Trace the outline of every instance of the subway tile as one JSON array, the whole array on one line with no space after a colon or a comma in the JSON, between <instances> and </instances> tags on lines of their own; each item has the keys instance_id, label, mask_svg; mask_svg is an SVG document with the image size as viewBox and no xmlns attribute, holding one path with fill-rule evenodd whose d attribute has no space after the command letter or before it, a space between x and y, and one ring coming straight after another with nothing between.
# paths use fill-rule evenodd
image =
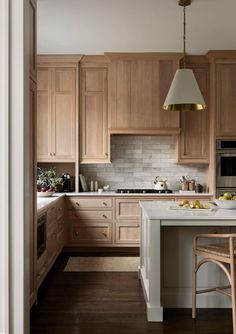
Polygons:
<instances>
[{"instance_id":1,"label":"subway tile","mask_svg":"<svg viewBox=\"0 0 236 334\"><path fill-rule=\"evenodd\" d=\"M153 181L157 175L167 177L169 188L179 189L179 180L182 175L188 175L192 178L194 178L200 183L204 184L206 180L205 176L206 172L206 167L202 165L185 166L176 164L175 139L171 136L145 136L113 135L111 140L112 156L112 164L80 165L80 173L84 174L87 180L97 179L101 185L110 184L112 189L133 187L138 188L154 188Z\"/></svg>"}]
</instances>

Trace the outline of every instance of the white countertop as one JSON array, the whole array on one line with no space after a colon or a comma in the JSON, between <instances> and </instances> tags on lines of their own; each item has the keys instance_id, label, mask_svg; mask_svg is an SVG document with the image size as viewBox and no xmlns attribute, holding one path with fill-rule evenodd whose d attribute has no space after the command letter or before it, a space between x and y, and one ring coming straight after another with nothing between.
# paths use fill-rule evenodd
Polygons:
<instances>
[{"instance_id":1,"label":"white countertop","mask_svg":"<svg viewBox=\"0 0 236 334\"><path fill-rule=\"evenodd\" d=\"M121 197L119 196L126 197L158 197L177 197L186 198L190 196L192 197L211 196L212 198L213 194L211 193L182 193L176 192L164 194L152 193L117 193L114 191L103 191L102 193L96 192L75 192L65 193L66 196L71 196L69 197L78 196L114 196Z\"/></svg>"},{"instance_id":2,"label":"white countertop","mask_svg":"<svg viewBox=\"0 0 236 334\"><path fill-rule=\"evenodd\" d=\"M139 197L143 198L148 197L168 197L176 197L187 198L191 196L197 197L208 196L213 196L213 194L209 193L204 193L186 194L182 194L178 192L176 192L169 194L150 194L146 193L132 194L117 193L114 191L105 191L101 193L95 192L84 192L76 193L78 192L62 193L55 193L53 196L49 197L37 197L37 210L38 212L44 209L49 205L62 196L75 197L85 196L90 197L99 196L104 197L108 196L125 197Z\"/></svg>"},{"instance_id":3,"label":"white countertop","mask_svg":"<svg viewBox=\"0 0 236 334\"><path fill-rule=\"evenodd\" d=\"M61 194L57 193L52 196L48 197L37 197L37 210L38 212L44 209L49 205L54 202L59 198L65 195L63 194Z\"/></svg>"},{"instance_id":4,"label":"white countertop","mask_svg":"<svg viewBox=\"0 0 236 334\"><path fill-rule=\"evenodd\" d=\"M172 202L174 201L166 201L162 202L156 201L140 201L140 205L147 215L151 220L206 220L236 220L236 209L231 209L225 210L214 206L212 210L204 209L180 209L174 210L169 208L178 206Z\"/></svg>"}]
</instances>

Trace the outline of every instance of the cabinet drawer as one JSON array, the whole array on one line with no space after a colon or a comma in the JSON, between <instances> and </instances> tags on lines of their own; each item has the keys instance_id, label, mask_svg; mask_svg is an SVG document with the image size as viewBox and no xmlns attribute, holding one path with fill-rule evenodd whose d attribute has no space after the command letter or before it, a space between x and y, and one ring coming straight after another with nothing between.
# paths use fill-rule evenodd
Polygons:
<instances>
[{"instance_id":1,"label":"cabinet drawer","mask_svg":"<svg viewBox=\"0 0 236 334\"><path fill-rule=\"evenodd\" d=\"M139 199L116 199L116 211L115 216L116 214L116 219L138 219L139 215Z\"/></svg>"},{"instance_id":2,"label":"cabinet drawer","mask_svg":"<svg viewBox=\"0 0 236 334\"><path fill-rule=\"evenodd\" d=\"M71 210L69 211L68 212L68 218L71 219L75 219L94 220L112 220L112 211L110 210L93 211L89 210L83 210L77 211Z\"/></svg>"},{"instance_id":3,"label":"cabinet drawer","mask_svg":"<svg viewBox=\"0 0 236 334\"><path fill-rule=\"evenodd\" d=\"M115 243L118 244L137 244L138 246L140 239L140 224L136 222L132 222L128 221L130 222L116 222L115 225Z\"/></svg>"},{"instance_id":4,"label":"cabinet drawer","mask_svg":"<svg viewBox=\"0 0 236 334\"><path fill-rule=\"evenodd\" d=\"M72 224L71 229L70 238L73 243L90 245L101 244L111 244L112 242L112 223L96 222L97 223L90 222L92 223L86 222L81 222L78 224Z\"/></svg>"},{"instance_id":5,"label":"cabinet drawer","mask_svg":"<svg viewBox=\"0 0 236 334\"><path fill-rule=\"evenodd\" d=\"M76 209L91 208L111 208L112 206L112 199L110 198L68 198L67 201L68 208Z\"/></svg>"}]
</instances>

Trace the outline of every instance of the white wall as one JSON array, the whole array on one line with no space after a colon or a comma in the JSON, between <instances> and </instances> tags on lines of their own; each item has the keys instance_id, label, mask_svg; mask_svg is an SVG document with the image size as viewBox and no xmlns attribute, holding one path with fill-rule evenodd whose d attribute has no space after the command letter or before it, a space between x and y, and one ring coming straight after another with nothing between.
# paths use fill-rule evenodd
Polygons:
<instances>
[{"instance_id":1,"label":"white wall","mask_svg":"<svg viewBox=\"0 0 236 334\"><path fill-rule=\"evenodd\" d=\"M70 53L101 54L105 51L119 51L134 52L141 51L148 52L152 51L161 52L182 51L182 9L178 4L178 0L38 0L38 53ZM188 53L198 54L215 49L236 49L235 33L236 29L235 15L236 11L236 0L193 0L191 6L187 8L187 49Z\"/></svg>"},{"instance_id":2,"label":"white wall","mask_svg":"<svg viewBox=\"0 0 236 334\"><path fill-rule=\"evenodd\" d=\"M8 166L9 168L9 147L8 130L9 116L8 109L9 105L8 96L8 70L9 66L8 55L9 13L9 7L8 0L0 1L0 50L1 48L0 56L0 162L0 175L5 177L1 177L0 198L0 276L0 333L8 333L8 319L9 315L8 311L9 303L9 297L8 290L9 286L8 282L9 264L8 266L9 258L8 250L9 216L8 206L9 184L8 182L9 178Z\"/></svg>"}]
</instances>

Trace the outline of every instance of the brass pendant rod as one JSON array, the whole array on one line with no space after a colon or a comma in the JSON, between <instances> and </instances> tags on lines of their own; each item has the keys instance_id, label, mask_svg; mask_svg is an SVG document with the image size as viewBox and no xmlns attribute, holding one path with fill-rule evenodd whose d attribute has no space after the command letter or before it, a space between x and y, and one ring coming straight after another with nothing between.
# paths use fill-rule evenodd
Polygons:
<instances>
[{"instance_id":1,"label":"brass pendant rod","mask_svg":"<svg viewBox=\"0 0 236 334\"><path fill-rule=\"evenodd\" d=\"M183 68L187 67L186 66L186 6L183 6L183 54L184 52L183 61Z\"/></svg>"}]
</instances>

